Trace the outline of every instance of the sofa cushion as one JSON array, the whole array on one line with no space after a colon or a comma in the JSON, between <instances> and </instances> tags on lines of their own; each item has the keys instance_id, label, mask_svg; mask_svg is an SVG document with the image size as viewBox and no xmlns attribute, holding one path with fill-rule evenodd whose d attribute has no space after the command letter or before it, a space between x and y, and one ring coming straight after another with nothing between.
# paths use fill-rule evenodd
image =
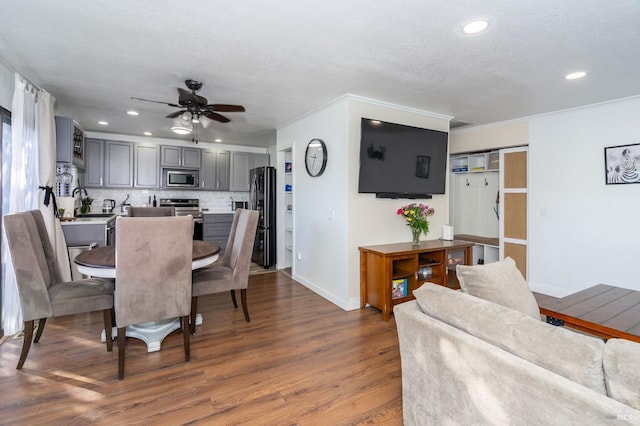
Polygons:
<instances>
[{"instance_id":1,"label":"sofa cushion","mask_svg":"<svg viewBox=\"0 0 640 426\"><path fill-rule=\"evenodd\" d=\"M609 339L605 346L603 363L607 392L611 398L640 410L640 370L638 363L640 360L640 343L638 343L623 339Z\"/></svg>"},{"instance_id":2,"label":"sofa cushion","mask_svg":"<svg viewBox=\"0 0 640 426\"><path fill-rule=\"evenodd\" d=\"M426 284L413 292L423 312L428 315L513 354L600 393L606 395L603 367L602 367L604 344L602 340L570 331L561 327L555 327L516 311L462 292L455 291L433 284Z\"/></svg>"},{"instance_id":3,"label":"sofa cushion","mask_svg":"<svg viewBox=\"0 0 640 426\"><path fill-rule=\"evenodd\" d=\"M523 276L516 266L515 261L508 256L504 260L483 265L468 266L462 265L457 265L456 269L461 288L465 293L517 310L534 318L540 320L539 307Z\"/></svg>"}]
</instances>

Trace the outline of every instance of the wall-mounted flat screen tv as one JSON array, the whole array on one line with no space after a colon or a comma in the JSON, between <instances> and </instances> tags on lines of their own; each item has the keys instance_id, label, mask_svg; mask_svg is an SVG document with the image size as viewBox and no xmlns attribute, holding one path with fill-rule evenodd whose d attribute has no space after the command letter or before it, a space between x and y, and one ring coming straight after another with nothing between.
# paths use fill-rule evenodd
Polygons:
<instances>
[{"instance_id":1,"label":"wall-mounted flat screen tv","mask_svg":"<svg viewBox=\"0 0 640 426\"><path fill-rule=\"evenodd\" d=\"M360 164L358 193L376 193L377 197L392 198L429 198L433 194L444 194L447 171L448 132L439 131L362 118L361 125Z\"/></svg>"}]
</instances>

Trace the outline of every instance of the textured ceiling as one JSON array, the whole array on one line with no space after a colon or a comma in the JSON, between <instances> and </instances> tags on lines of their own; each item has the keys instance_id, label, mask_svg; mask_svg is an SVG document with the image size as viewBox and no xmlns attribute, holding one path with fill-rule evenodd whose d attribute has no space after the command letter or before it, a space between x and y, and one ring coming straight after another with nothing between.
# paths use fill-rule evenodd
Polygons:
<instances>
[{"instance_id":1,"label":"textured ceiling","mask_svg":"<svg viewBox=\"0 0 640 426\"><path fill-rule=\"evenodd\" d=\"M56 98L57 112L74 117L85 130L137 135L148 129L157 137L177 138L169 129L173 122L163 117L176 108L129 99L137 97L175 103L187 77L205 83L199 93L213 103L244 104L246 113L225 113L232 121L228 124L215 123L198 134L201 142L221 138L225 143L264 146L274 144L276 128L347 93L445 115L476 125L518 118L640 94L640 2L636 0L530 0L506 1L484 0L451 1L421 0L390 1L372 0L261 0L224 2L199 0L166 0L108 1L67 0L63 1L13 1L0 3L0 58ZM470 37L460 32L463 24L476 17L488 18L492 24L487 32ZM586 78L567 82L563 75L578 70L587 71ZM125 115L130 108L140 111L138 118ZM98 119L110 122L108 128L97 125Z\"/></svg>"}]
</instances>

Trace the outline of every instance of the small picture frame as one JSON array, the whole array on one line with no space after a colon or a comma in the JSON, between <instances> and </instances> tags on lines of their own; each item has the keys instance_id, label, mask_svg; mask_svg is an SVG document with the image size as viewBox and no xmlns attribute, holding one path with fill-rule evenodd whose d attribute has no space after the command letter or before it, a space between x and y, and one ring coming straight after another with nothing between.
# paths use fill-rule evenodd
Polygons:
<instances>
[{"instance_id":1,"label":"small picture frame","mask_svg":"<svg viewBox=\"0 0 640 426\"><path fill-rule=\"evenodd\" d=\"M606 185L615 184L623 184L640 183L640 143L634 144L614 146L604 148L605 170Z\"/></svg>"},{"instance_id":2,"label":"small picture frame","mask_svg":"<svg viewBox=\"0 0 640 426\"><path fill-rule=\"evenodd\" d=\"M428 178L429 176L430 160L430 156L417 156L416 161L416 171L415 173L416 177L424 178Z\"/></svg>"}]
</instances>

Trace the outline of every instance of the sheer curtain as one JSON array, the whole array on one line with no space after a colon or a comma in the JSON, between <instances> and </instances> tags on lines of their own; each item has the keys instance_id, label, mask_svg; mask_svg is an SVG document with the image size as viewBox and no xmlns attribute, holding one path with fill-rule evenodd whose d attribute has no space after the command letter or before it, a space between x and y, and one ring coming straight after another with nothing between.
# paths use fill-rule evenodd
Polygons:
<instances>
[{"instance_id":1,"label":"sheer curtain","mask_svg":"<svg viewBox=\"0 0 640 426\"><path fill-rule=\"evenodd\" d=\"M38 197L40 209L42 213L50 240L55 252L59 272L63 281L71 281L70 265L65 241L60 222L56 219L54 199L48 195L55 192L56 168L56 134L53 107L55 100L47 91L40 90L37 97L36 110L36 116L37 134L36 141L38 152L37 159L38 181L41 192Z\"/></svg>"},{"instance_id":2,"label":"sheer curtain","mask_svg":"<svg viewBox=\"0 0 640 426\"><path fill-rule=\"evenodd\" d=\"M5 214L34 209L38 207L38 188L36 164L37 153L36 136L36 89L26 82L20 75L16 74L11 114L12 118L12 134L10 140L3 147L3 210ZM3 325L6 335L14 334L22 329L22 318L18 293L15 280L15 274L9 256L6 240L3 234L2 245L4 278L3 283Z\"/></svg>"}]
</instances>

